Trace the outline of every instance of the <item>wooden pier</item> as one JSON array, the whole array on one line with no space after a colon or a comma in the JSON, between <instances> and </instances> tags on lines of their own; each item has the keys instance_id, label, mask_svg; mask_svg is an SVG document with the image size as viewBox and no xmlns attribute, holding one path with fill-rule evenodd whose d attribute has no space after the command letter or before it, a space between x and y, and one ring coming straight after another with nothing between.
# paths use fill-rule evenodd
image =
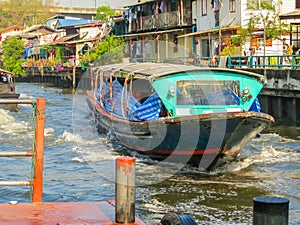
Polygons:
<instances>
[{"instance_id":1,"label":"wooden pier","mask_svg":"<svg viewBox=\"0 0 300 225\"><path fill-rule=\"evenodd\" d=\"M70 224L74 225L79 224L93 225L91 224L104 225L115 224L115 208L112 202L109 201L105 202L54 202L42 203L0 204L0 225L35 225L39 224L48 225L62 225ZM145 225L142 221L136 218L134 225Z\"/></svg>"},{"instance_id":2,"label":"wooden pier","mask_svg":"<svg viewBox=\"0 0 300 225\"><path fill-rule=\"evenodd\" d=\"M119 184L117 189L121 189L116 194L117 198L116 201L111 200L102 202L42 202L43 169L44 161L44 130L46 107L46 99L42 98L38 98L35 100L1 100L0 104L14 103L19 104L32 104L35 114L34 118L35 124L35 137L33 151L15 152L0 152L0 157L33 157L32 164L33 175L30 181L1 181L0 186L31 186L33 190L31 194L31 203L20 203L13 201L6 204L0 204L0 224L15 225L34 225L41 224L45 225L88 224L102 224L106 225L113 224L128 224L144 225L142 221L135 217L135 206L133 201L135 200L135 180L133 172L135 172L135 159L130 157L119 157L116 161L116 172L120 180L116 179L116 185ZM131 183L126 183L128 181Z\"/></svg>"}]
</instances>

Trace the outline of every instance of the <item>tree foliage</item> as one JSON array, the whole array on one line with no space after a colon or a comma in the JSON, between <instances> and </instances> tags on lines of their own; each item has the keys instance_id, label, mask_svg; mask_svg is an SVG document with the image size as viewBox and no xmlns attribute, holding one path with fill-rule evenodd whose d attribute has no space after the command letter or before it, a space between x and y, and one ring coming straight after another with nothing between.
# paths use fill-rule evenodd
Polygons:
<instances>
[{"instance_id":1,"label":"tree foliage","mask_svg":"<svg viewBox=\"0 0 300 225\"><path fill-rule=\"evenodd\" d=\"M85 54L84 59L91 62L95 62L102 64L114 63L121 62L123 57L124 57L124 49L125 43L123 39L113 35L103 38L95 47Z\"/></svg>"},{"instance_id":2,"label":"tree foliage","mask_svg":"<svg viewBox=\"0 0 300 225\"><path fill-rule=\"evenodd\" d=\"M23 55L24 53L24 42L21 40L16 36L13 37L8 39L4 41L3 41L2 45L3 49L3 61L4 69L9 71L16 75L24 75L24 72L21 65L24 61Z\"/></svg>"},{"instance_id":3,"label":"tree foliage","mask_svg":"<svg viewBox=\"0 0 300 225\"><path fill-rule=\"evenodd\" d=\"M55 15L50 11L51 7L55 6L54 0L8 0L4 1L0 1L0 28L5 28L14 25L19 24L27 26L30 26L38 24L43 24L47 18L52 17L50 16Z\"/></svg>"},{"instance_id":4,"label":"tree foliage","mask_svg":"<svg viewBox=\"0 0 300 225\"><path fill-rule=\"evenodd\" d=\"M101 6L97 8L97 12L95 18L95 19L100 20L103 22L107 22L109 17L116 15L115 11L108 6Z\"/></svg>"},{"instance_id":5,"label":"tree foliage","mask_svg":"<svg viewBox=\"0 0 300 225\"><path fill-rule=\"evenodd\" d=\"M265 30L265 34L267 38L280 38L280 36L288 32L288 25L284 23L280 20L279 14L278 5L272 4L272 2L265 0L263 1L262 1L259 7L259 10L253 10L250 14L250 18L248 24L248 31L252 33L255 29L262 28Z\"/></svg>"},{"instance_id":6,"label":"tree foliage","mask_svg":"<svg viewBox=\"0 0 300 225\"><path fill-rule=\"evenodd\" d=\"M264 30L263 34L264 40L264 54L265 56L266 48L266 40L267 38L276 39L281 39L282 35L287 33L288 31L288 25L283 23L280 19L279 14L279 5L277 4L272 4L274 3L270 0L265 0L260 2L260 5L258 5L258 10L254 10L250 15L248 26L249 31L255 30L255 28L259 29L259 28Z\"/></svg>"},{"instance_id":7,"label":"tree foliage","mask_svg":"<svg viewBox=\"0 0 300 225\"><path fill-rule=\"evenodd\" d=\"M262 7L262 5L269 4L269 5L272 4L272 0L248 0L247 3L247 8L249 9L256 10L260 10Z\"/></svg>"},{"instance_id":8,"label":"tree foliage","mask_svg":"<svg viewBox=\"0 0 300 225\"><path fill-rule=\"evenodd\" d=\"M247 9L250 10L249 17L246 27L240 29L239 35L232 38L232 44L237 46L245 43L248 38L251 37L256 30L264 30L264 38L280 39L280 37L288 32L288 25L282 22L279 17L279 8L278 10L279 5L274 5L271 0L252 0L248 2Z\"/></svg>"}]
</instances>

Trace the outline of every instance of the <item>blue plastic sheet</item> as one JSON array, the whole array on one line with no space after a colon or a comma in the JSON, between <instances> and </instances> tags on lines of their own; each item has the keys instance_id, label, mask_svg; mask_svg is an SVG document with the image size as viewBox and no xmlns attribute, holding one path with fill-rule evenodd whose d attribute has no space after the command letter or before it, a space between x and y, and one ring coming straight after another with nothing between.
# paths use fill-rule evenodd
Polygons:
<instances>
[{"instance_id":1,"label":"blue plastic sheet","mask_svg":"<svg viewBox=\"0 0 300 225\"><path fill-rule=\"evenodd\" d=\"M109 82L104 82L103 90L102 93L99 87L97 90L96 97L98 101L104 109L116 116L133 121L155 120L158 119L160 113L162 108L162 104L160 99L158 95L154 92L153 94L148 97L146 101L142 103L140 102L126 90L124 90L123 86L115 79L112 84L112 102L110 96L110 86Z\"/></svg>"}]
</instances>

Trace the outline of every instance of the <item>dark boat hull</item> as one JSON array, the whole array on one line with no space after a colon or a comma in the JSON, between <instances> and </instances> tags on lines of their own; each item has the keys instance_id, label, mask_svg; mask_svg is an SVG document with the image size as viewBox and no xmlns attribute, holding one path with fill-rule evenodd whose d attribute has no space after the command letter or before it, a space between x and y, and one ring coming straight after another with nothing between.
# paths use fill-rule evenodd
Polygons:
<instances>
[{"instance_id":1,"label":"dark boat hull","mask_svg":"<svg viewBox=\"0 0 300 225\"><path fill-rule=\"evenodd\" d=\"M193 115L175 118L162 118L152 121L133 122L116 117L110 114L101 107L94 98L92 93L88 91L88 97L87 99L90 110L94 113L97 125L102 129L113 132L119 142L128 148L149 156L154 159L170 161L190 164L194 166L209 170L213 169L224 162L234 160L239 154L241 150L247 143L252 138L273 122L273 117L267 114L254 112L240 112L220 113L200 115Z\"/></svg>"}]
</instances>

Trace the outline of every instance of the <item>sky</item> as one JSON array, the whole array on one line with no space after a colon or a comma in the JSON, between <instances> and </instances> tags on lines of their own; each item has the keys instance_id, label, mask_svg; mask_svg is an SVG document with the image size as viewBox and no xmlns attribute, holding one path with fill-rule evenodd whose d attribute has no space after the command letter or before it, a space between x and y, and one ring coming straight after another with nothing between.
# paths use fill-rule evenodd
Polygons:
<instances>
[{"instance_id":1,"label":"sky","mask_svg":"<svg viewBox=\"0 0 300 225\"><path fill-rule=\"evenodd\" d=\"M109 6L114 9L117 8L123 8L123 6L131 5L136 3L139 1L137 0L57 0L53 1L58 3L58 6L67 7L78 7L89 8L93 8L101 6Z\"/></svg>"}]
</instances>

